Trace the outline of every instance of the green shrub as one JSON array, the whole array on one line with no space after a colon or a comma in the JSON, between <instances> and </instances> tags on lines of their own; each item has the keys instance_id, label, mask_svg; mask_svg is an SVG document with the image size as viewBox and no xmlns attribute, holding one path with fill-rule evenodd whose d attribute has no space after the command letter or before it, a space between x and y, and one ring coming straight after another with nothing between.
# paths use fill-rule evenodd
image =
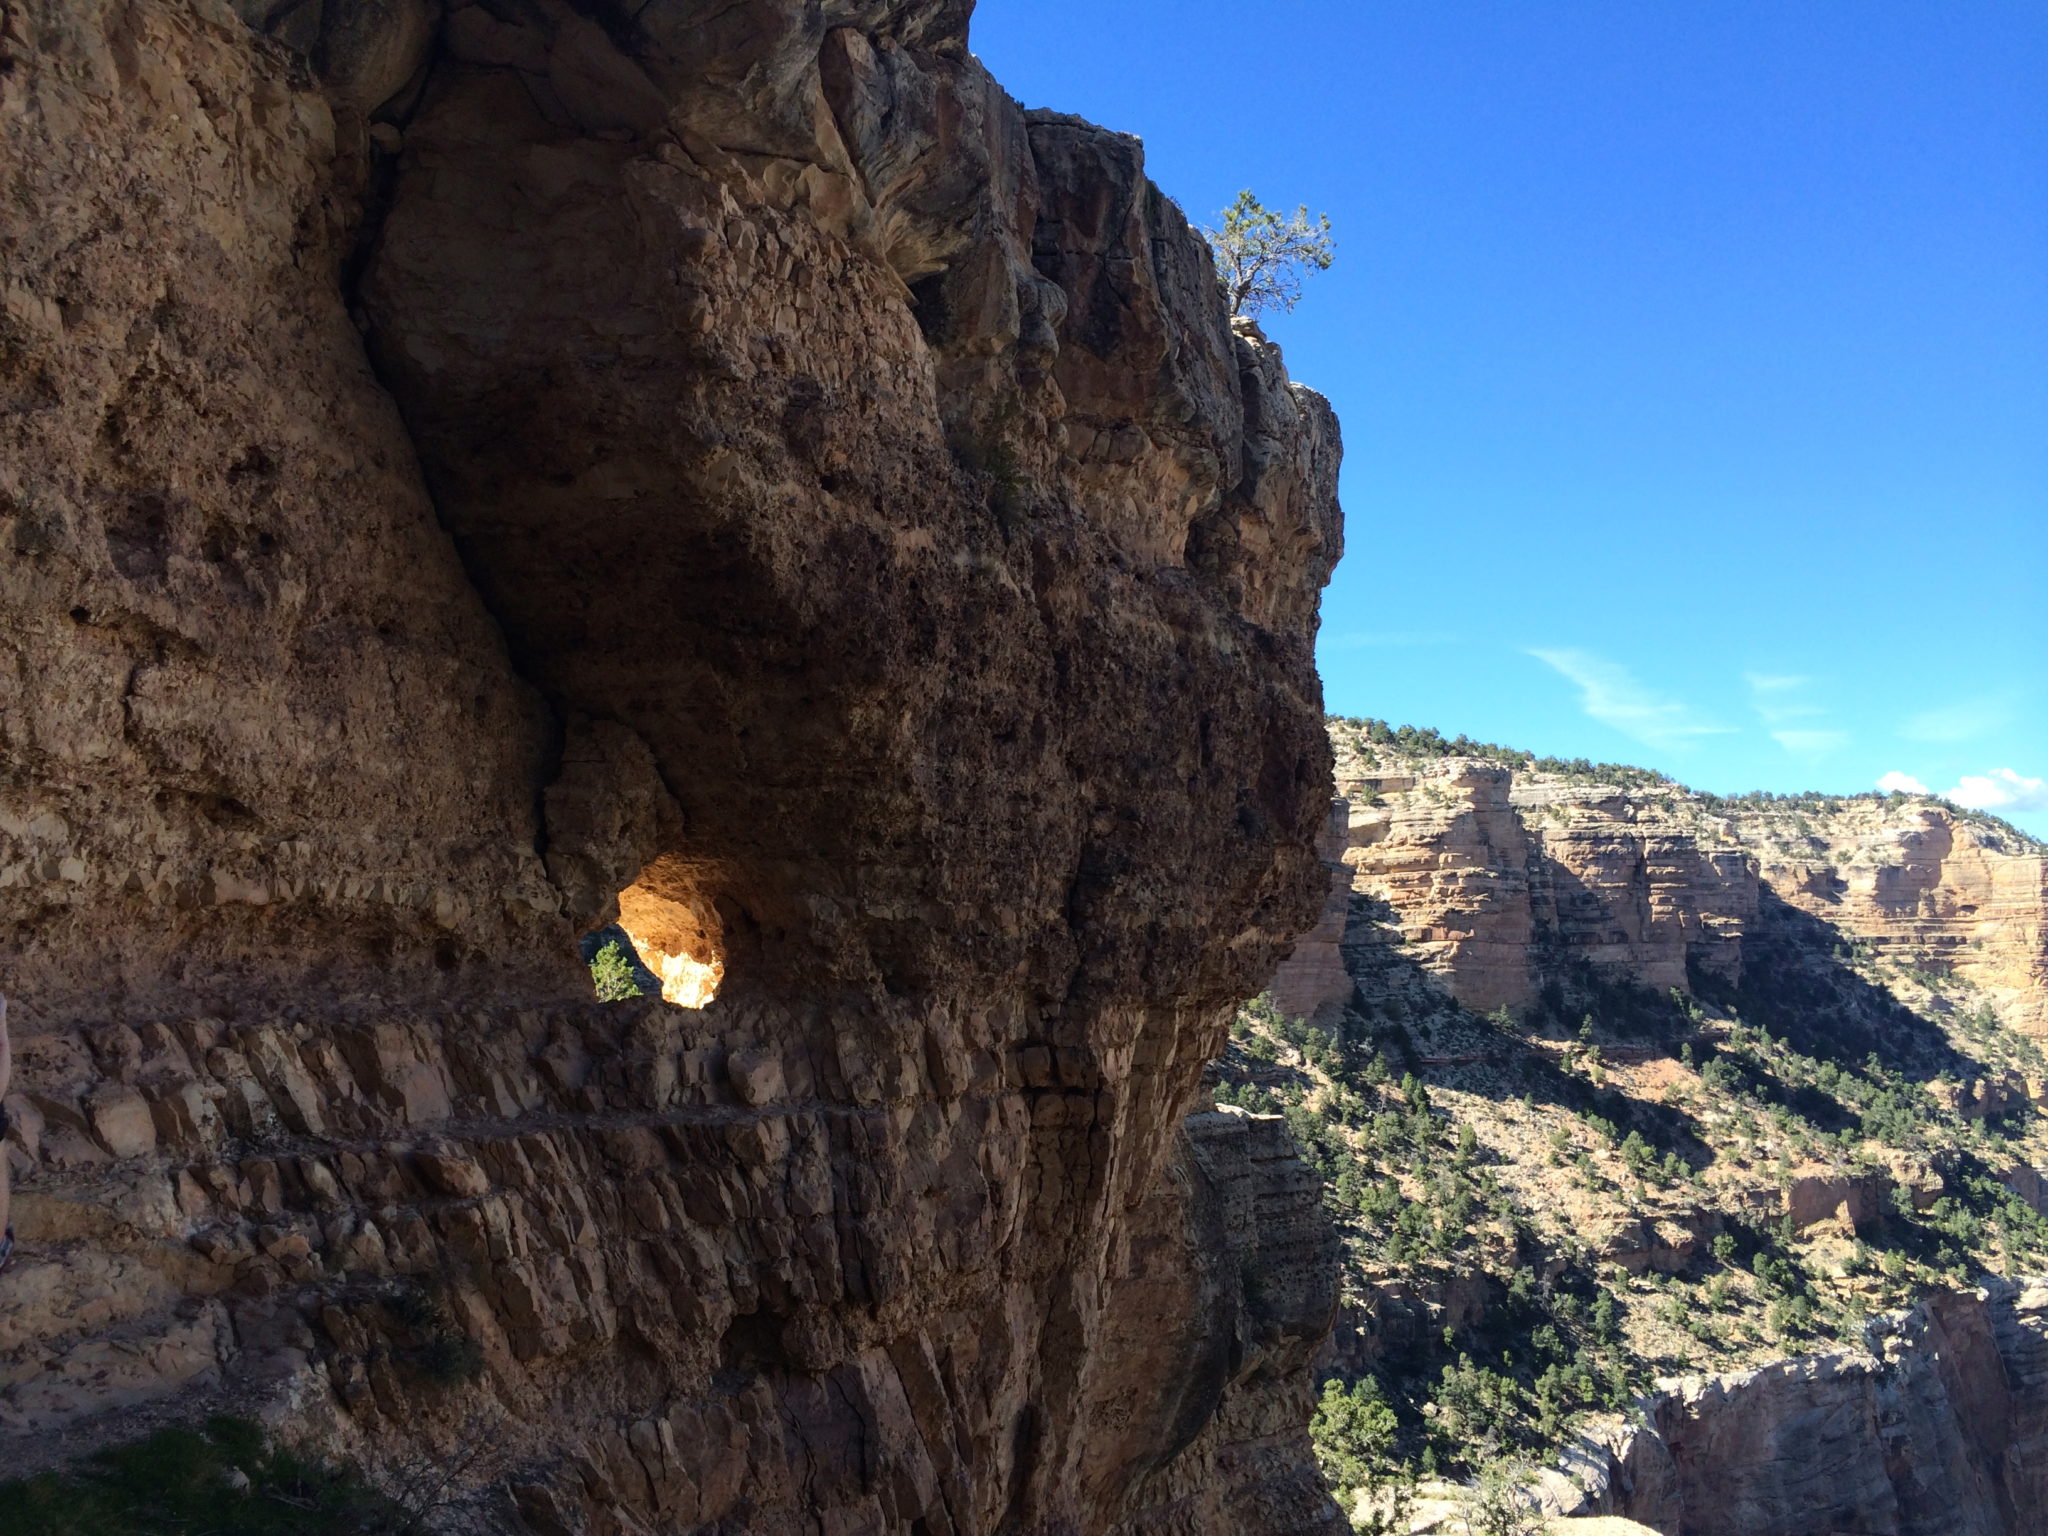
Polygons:
<instances>
[{"instance_id":1,"label":"green shrub","mask_svg":"<svg viewBox=\"0 0 2048 1536\"><path fill-rule=\"evenodd\" d=\"M0 1531L9 1536L388 1536L397 1536L412 1526L400 1508L346 1468L328 1467L265 1443L261 1429L246 1420L216 1416L201 1430L173 1426L138 1442L98 1452L74 1470L0 1484Z\"/></svg>"},{"instance_id":2,"label":"green shrub","mask_svg":"<svg viewBox=\"0 0 2048 1536\"><path fill-rule=\"evenodd\" d=\"M619 943L615 940L599 949L589 964L597 996L601 1001L620 1001L643 995L636 979L634 966L624 953Z\"/></svg>"},{"instance_id":3,"label":"green shrub","mask_svg":"<svg viewBox=\"0 0 2048 1536\"><path fill-rule=\"evenodd\" d=\"M1393 1468L1393 1454L1398 1428L1397 1416L1377 1381L1369 1376L1347 1386L1337 1378L1325 1382L1322 1397L1311 1421L1311 1437L1324 1473L1334 1488L1347 1491L1364 1487L1386 1476Z\"/></svg>"}]
</instances>

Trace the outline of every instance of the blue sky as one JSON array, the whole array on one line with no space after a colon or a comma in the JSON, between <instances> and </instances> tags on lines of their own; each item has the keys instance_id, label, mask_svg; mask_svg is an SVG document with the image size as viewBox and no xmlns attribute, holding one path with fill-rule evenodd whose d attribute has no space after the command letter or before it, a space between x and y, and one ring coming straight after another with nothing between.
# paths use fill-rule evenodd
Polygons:
<instances>
[{"instance_id":1,"label":"blue sky","mask_svg":"<svg viewBox=\"0 0 2048 1536\"><path fill-rule=\"evenodd\" d=\"M1202 223L1241 189L1331 214L1339 255L1294 313L1269 319L1294 376L1329 395L1344 420L1349 551L1326 599L1321 659L1329 707L1565 755L1643 763L1710 790L1867 789L1891 773L1977 801L2048 836L2048 670L2048 4L2020 0L1238 0L980 0L971 44L1015 96L1141 135L1152 176Z\"/></svg>"}]
</instances>

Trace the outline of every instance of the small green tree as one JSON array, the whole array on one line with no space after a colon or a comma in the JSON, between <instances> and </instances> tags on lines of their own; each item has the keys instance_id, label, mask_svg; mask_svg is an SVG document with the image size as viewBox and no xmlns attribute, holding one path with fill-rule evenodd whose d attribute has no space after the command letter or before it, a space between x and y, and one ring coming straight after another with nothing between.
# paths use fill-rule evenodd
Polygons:
<instances>
[{"instance_id":1,"label":"small green tree","mask_svg":"<svg viewBox=\"0 0 2048 1536\"><path fill-rule=\"evenodd\" d=\"M1461 1517L1466 1536L1538 1536L1548 1528L1548 1522L1525 1491L1534 1480L1534 1470L1525 1462L1515 1460L1486 1466L1462 1501Z\"/></svg>"},{"instance_id":2,"label":"small green tree","mask_svg":"<svg viewBox=\"0 0 2048 1536\"><path fill-rule=\"evenodd\" d=\"M1302 278L1306 272L1327 270L1334 261L1334 245L1328 215L1310 216L1304 204L1291 216L1267 208L1247 188L1223 214L1220 228L1204 229L1234 316L1255 317L1269 309L1291 311L1299 301Z\"/></svg>"},{"instance_id":3,"label":"small green tree","mask_svg":"<svg viewBox=\"0 0 2048 1536\"><path fill-rule=\"evenodd\" d=\"M643 995L636 978L633 965L615 939L601 948L589 963L597 996L602 1002L625 1000Z\"/></svg>"},{"instance_id":4,"label":"small green tree","mask_svg":"<svg viewBox=\"0 0 2048 1536\"><path fill-rule=\"evenodd\" d=\"M1392 1454L1398 1427L1396 1415L1376 1380L1368 1376L1349 1386L1334 1378L1325 1383L1322 1398L1311 1420L1311 1435L1321 1467L1332 1486L1342 1491L1339 1496L1348 1501L1351 1492L1375 1482L1393 1471Z\"/></svg>"}]
</instances>

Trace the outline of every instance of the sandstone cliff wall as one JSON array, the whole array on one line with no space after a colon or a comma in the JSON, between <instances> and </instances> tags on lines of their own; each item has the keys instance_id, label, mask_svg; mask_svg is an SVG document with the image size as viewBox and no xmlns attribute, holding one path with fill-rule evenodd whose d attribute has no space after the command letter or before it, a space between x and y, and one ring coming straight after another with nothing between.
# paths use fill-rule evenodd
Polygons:
<instances>
[{"instance_id":1,"label":"sandstone cliff wall","mask_svg":"<svg viewBox=\"0 0 2048 1536\"><path fill-rule=\"evenodd\" d=\"M1648 1401L1648 1425L1620 1433L1593 1455L1590 1482L1609 1481L1590 1503L1600 1512L1625 1514L1671 1536L1805 1536L1818 1532L1855 1532L1881 1536L2021 1536L2038 1530L2048 1499L2048 1285L1993 1282L1984 1291L1936 1295L1903 1316L1874 1326L1870 1352L1792 1360L1740 1375L1690 1379Z\"/></svg>"},{"instance_id":2,"label":"sandstone cliff wall","mask_svg":"<svg viewBox=\"0 0 2048 1536\"><path fill-rule=\"evenodd\" d=\"M1531 781L1496 763L1453 758L1381 773L1346 759L1339 786L1350 805L1348 845L1342 855L1352 891L1367 898L1396 930L1407 953L1463 1004L1477 1011L1528 1008L1549 978L1583 966L1659 990L1690 987L1689 966L1731 977L1740 972L1742 935L1758 913L1758 882L1755 861L1729 839L1710 836L1653 801L1615 789L1579 790Z\"/></svg>"},{"instance_id":3,"label":"sandstone cliff wall","mask_svg":"<svg viewBox=\"0 0 2048 1536\"><path fill-rule=\"evenodd\" d=\"M1867 943L1880 955L1923 968L1951 972L1984 991L2006 1021L2038 1037L2048 1036L2048 857L2002 830L1935 804L1914 801L1898 807L1852 802L1837 811L1803 818L1791 835L1754 813L1734 818L1738 834L1758 849L1761 877L1786 903Z\"/></svg>"},{"instance_id":4,"label":"sandstone cliff wall","mask_svg":"<svg viewBox=\"0 0 2048 1536\"><path fill-rule=\"evenodd\" d=\"M966 51L964 4L423 4L26 3L6 11L0 166L20 209L5 225L0 604L0 921L20 1052L13 1137L23 1251L0 1299L0 1431L18 1468L224 1401L368 1458L488 1447L467 1473L494 1518L544 1531L1324 1531L1338 1528L1305 1444L1306 1362L1329 1318L1326 1239L1271 1127L1181 1121L1230 1011L1317 915L1329 763L1311 654L1318 592L1339 552L1336 422L1255 334L1232 331L1198 235L1144 177L1138 141L1012 104ZM576 937L617 915L722 984L704 1009L589 1004Z\"/></svg>"},{"instance_id":5,"label":"sandstone cliff wall","mask_svg":"<svg viewBox=\"0 0 2048 1536\"><path fill-rule=\"evenodd\" d=\"M1842 800L1811 805L1710 802L1673 784L1601 785L1471 757L1367 760L1341 724L1332 729L1348 823L1331 898L1365 898L1351 925L1383 923L1404 953L1468 1008L1526 1010L1554 978L1592 974L1664 991L1743 979L1745 956L1861 944L1879 961L1955 978L1991 1004L2007 1024L2038 1036L2048 1025L2048 859L2008 831L1930 801ZM1334 993L1326 944L1305 940L1274 982L1303 1012Z\"/></svg>"}]
</instances>

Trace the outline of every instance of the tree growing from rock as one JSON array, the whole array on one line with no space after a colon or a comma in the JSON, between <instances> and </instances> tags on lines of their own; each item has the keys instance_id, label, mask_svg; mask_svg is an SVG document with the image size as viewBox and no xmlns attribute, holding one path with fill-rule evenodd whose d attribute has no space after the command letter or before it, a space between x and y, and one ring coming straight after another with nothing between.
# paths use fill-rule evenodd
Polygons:
<instances>
[{"instance_id":1,"label":"tree growing from rock","mask_svg":"<svg viewBox=\"0 0 2048 1536\"><path fill-rule=\"evenodd\" d=\"M613 941L599 950L589 963L597 995L601 1001L619 1001L641 996L642 992L635 977L633 965L617 942Z\"/></svg>"},{"instance_id":2,"label":"tree growing from rock","mask_svg":"<svg viewBox=\"0 0 2048 1536\"><path fill-rule=\"evenodd\" d=\"M1221 227L1204 230L1234 317L1254 318L1270 309L1291 311L1298 302L1305 273L1327 270L1334 261L1334 242L1328 215L1310 216L1305 203L1291 216L1265 207L1248 188L1221 215Z\"/></svg>"}]
</instances>

